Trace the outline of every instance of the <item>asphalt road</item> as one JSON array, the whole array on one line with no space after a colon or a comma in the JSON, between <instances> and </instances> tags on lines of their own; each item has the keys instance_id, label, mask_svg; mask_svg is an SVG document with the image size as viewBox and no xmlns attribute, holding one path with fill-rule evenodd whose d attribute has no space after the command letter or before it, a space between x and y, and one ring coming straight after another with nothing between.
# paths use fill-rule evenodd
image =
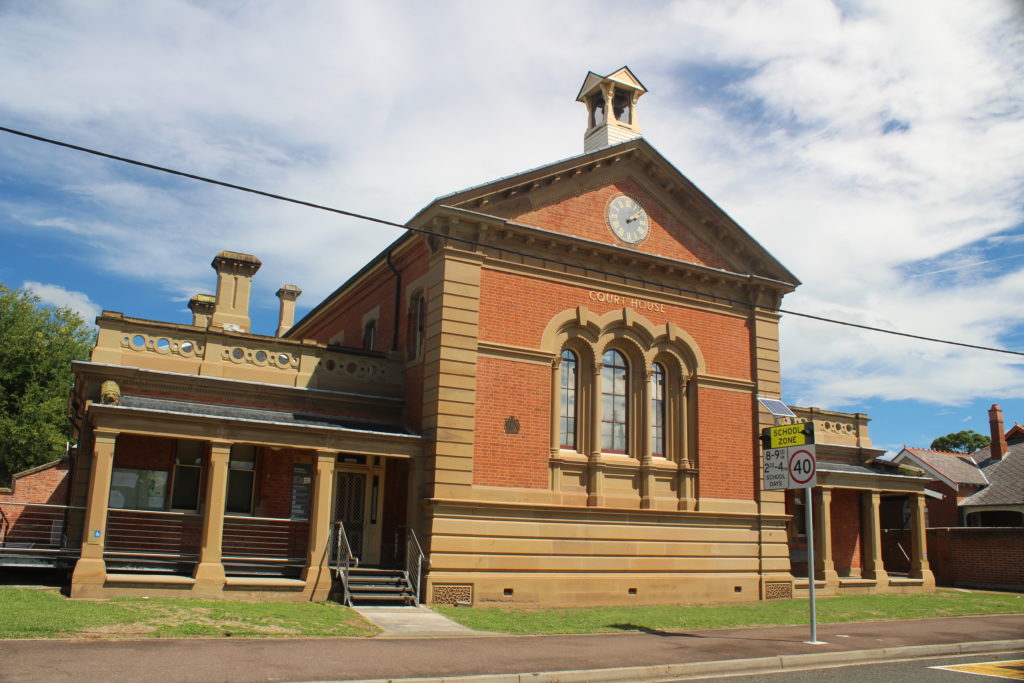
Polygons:
<instances>
[{"instance_id":1,"label":"asphalt road","mask_svg":"<svg viewBox=\"0 0 1024 683\"><path fill-rule=\"evenodd\" d=\"M920 659L885 663L823 668L754 676L732 677L720 679L703 678L702 680L726 680L730 683L829 683L855 680L859 683L891 683L895 681L906 683L924 681L942 683L981 683L978 674L985 675L980 671L968 672L943 670L934 668L949 665L957 666L987 664L987 671L1000 670L1006 675L1024 681L1024 650L1012 652L993 654ZM1006 662L996 668L991 665L997 662Z\"/></svg>"}]
</instances>

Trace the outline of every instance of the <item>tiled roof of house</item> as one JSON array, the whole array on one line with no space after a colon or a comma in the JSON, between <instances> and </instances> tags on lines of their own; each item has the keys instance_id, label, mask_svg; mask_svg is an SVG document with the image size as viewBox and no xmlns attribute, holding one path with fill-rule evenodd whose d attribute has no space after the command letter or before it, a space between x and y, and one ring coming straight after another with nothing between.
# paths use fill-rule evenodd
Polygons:
<instances>
[{"instance_id":1,"label":"tiled roof of house","mask_svg":"<svg viewBox=\"0 0 1024 683\"><path fill-rule=\"evenodd\" d=\"M971 456L960 453L906 447L905 450L924 463L947 478L959 484L982 485L990 484L984 472L975 463Z\"/></svg>"},{"instance_id":2,"label":"tiled roof of house","mask_svg":"<svg viewBox=\"0 0 1024 683\"><path fill-rule=\"evenodd\" d=\"M971 459L991 484L961 502L961 506L1019 505L1024 503L1024 438L1007 440L1008 448L1002 460L992 460L989 447L985 447L972 454Z\"/></svg>"}]
</instances>

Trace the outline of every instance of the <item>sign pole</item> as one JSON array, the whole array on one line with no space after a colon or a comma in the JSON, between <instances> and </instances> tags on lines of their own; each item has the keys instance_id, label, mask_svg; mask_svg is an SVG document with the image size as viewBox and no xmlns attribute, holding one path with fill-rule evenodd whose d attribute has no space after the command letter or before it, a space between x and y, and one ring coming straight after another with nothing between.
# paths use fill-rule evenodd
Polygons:
<instances>
[{"instance_id":1,"label":"sign pole","mask_svg":"<svg viewBox=\"0 0 1024 683\"><path fill-rule=\"evenodd\" d=\"M815 560L814 543L813 488L806 488L805 515L807 529L808 547L808 562L807 560L809 582L810 624L810 643L814 644L818 642L817 638L816 617Z\"/></svg>"}]
</instances>

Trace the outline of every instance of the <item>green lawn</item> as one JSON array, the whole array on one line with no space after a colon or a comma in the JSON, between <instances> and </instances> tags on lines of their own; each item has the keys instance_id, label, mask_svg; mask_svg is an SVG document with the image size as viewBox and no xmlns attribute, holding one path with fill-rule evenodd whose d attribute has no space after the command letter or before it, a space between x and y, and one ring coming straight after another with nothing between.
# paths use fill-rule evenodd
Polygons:
<instances>
[{"instance_id":1,"label":"green lawn","mask_svg":"<svg viewBox=\"0 0 1024 683\"><path fill-rule=\"evenodd\" d=\"M333 603L296 603L127 598L98 601L70 600L51 590L0 588L0 638L65 638L216 637L354 637L374 635L378 630L349 608Z\"/></svg>"},{"instance_id":2,"label":"green lawn","mask_svg":"<svg viewBox=\"0 0 1024 683\"><path fill-rule=\"evenodd\" d=\"M551 609L436 607L437 611L460 623L477 630L524 634L586 633L648 630L669 631L771 625L807 624L809 619L808 600L735 603L710 605L675 605ZM906 619L1024 612L1024 597L1018 594L968 592L945 590L930 594L844 596L817 600L818 623Z\"/></svg>"},{"instance_id":3,"label":"green lawn","mask_svg":"<svg viewBox=\"0 0 1024 683\"><path fill-rule=\"evenodd\" d=\"M52 590L0 588L0 638L132 638L161 637L367 637L379 631L350 609L334 603L289 603L126 598L98 601L68 600ZM807 600L697 605L549 609L436 607L438 611L473 629L525 634L618 632L647 630L666 631L808 623ZM940 591L934 594L842 597L818 600L818 616L821 623L1012 613L1024 613L1024 596L1012 594L952 591Z\"/></svg>"}]
</instances>

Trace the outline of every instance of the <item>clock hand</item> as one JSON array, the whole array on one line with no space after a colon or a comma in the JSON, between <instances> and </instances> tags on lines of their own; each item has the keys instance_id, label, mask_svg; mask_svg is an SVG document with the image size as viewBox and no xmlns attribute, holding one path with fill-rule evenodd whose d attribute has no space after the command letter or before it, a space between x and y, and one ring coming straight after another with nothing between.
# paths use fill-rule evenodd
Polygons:
<instances>
[{"instance_id":1,"label":"clock hand","mask_svg":"<svg viewBox=\"0 0 1024 683\"><path fill-rule=\"evenodd\" d=\"M628 218L626 220L627 223L632 222L638 220L641 216L641 212L637 212Z\"/></svg>"}]
</instances>

